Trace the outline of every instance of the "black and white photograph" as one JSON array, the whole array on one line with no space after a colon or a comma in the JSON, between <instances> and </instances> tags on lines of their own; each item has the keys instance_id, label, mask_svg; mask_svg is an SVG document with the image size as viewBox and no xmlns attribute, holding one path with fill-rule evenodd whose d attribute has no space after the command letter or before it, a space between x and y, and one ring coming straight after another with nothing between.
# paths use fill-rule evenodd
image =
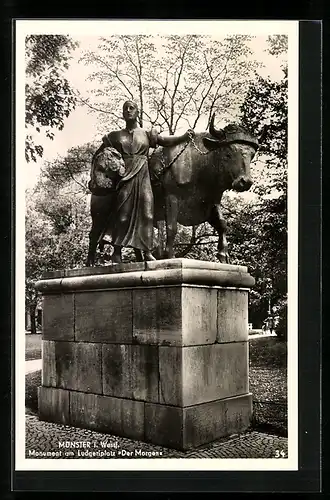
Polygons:
<instances>
[{"instance_id":1,"label":"black and white photograph","mask_svg":"<svg viewBox=\"0 0 330 500\"><path fill-rule=\"evenodd\" d=\"M15 413L15 470L298 470L298 117L298 21L291 21L17 20L16 25L16 144Z\"/></svg>"}]
</instances>

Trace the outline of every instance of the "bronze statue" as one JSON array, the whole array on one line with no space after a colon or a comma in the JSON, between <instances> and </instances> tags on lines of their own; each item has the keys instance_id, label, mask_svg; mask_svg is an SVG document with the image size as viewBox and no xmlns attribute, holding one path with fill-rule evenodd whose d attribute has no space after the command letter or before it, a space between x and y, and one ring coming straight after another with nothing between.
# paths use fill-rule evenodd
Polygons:
<instances>
[{"instance_id":1,"label":"bronze statue","mask_svg":"<svg viewBox=\"0 0 330 500\"><path fill-rule=\"evenodd\" d=\"M163 144L158 136L158 143L164 146L155 150L150 159L149 166L153 195L155 201L153 222L155 226L158 221L165 220L167 233L165 253L164 258L174 258L173 245L177 229L177 223L187 226L197 225L207 221L214 227L218 234L218 261L225 263L229 263L228 247L226 236L226 223L223 217L220 204L224 191L231 189L240 192L248 190L252 184L250 169L250 163L259 145L259 140L243 127L233 124L227 126L222 130L217 130L214 126L214 114L210 122L209 132L199 133L194 136L187 133L181 137L180 141L185 138L185 143L177 145L168 145L168 139L174 140L174 137L164 139ZM105 197L92 195L91 207L93 226L90 237L91 244L88 260L88 265L93 264L95 252L98 240L102 246L101 235L109 213L113 197L110 189Z\"/></svg>"},{"instance_id":2,"label":"bronze statue","mask_svg":"<svg viewBox=\"0 0 330 500\"><path fill-rule=\"evenodd\" d=\"M153 182L155 202L155 223L160 220L166 220L167 239L164 258L174 258L173 245L178 222L185 226L194 226L207 221L219 234L217 256L220 262L229 264L228 246L226 238L226 223L223 217L220 204L224 191L232 189L238 192L248 191L252 184L250 169L250 163L259 145L258 140L247 130L241 126L232 123L221 130L215 129L214 124L215 115L213 115L209 127L209 132L199 133L188 143L186 148L174 147L160 148L154 152L150 159L150 170L152 178L158 178L158 182Z\"/></svg>"},{"instance_id":3,"label":"bronze statue","mask_svg":"<svg viewBox=\"0 0 330 500\"><path fill-rule=\"evenodd\" d=\"M98 242L102 244L104 235L108 235L114 248L112 263L121 263L121 247L133 247L137 260L155 260L151 252L153 238L154 200L148 165L148 156L149 148L154 148L158 145L165 146L174 146L186 141L193 136L193 132L189 131L181 136L173 136L163 137L159 136L156 130L146 131L138 126L138 107L133 101L126 101L123 106L123 114L126 124L124 129L111 132L103 137L103 142L93 156L91 182L97 160L106 148L112 148L120 153L125 165L125 173L119 178L111 180L111 186L107 188L102 193L95 190L91 202L92 228L90 232L90 241L86 266L94 265L95 252ZM93 186L90 185L93 194Z\"/></svg>"}]
</instances>

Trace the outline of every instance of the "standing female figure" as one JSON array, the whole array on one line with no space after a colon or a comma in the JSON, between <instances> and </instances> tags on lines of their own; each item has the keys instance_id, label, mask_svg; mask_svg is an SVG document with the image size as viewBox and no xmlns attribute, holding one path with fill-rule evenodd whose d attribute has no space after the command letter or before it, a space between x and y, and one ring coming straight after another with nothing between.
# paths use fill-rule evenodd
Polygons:
<instances>
[{"instance_id":1,"label":"standing female figure","mask_svg":"<svg viewBox=\"0 0 330 500\"><path fill-rule=\"evenodd\" d=\"M121 247L132 247L135 251L137 260L155 260L151 252L153 237L154 202L148 166L148 152L150 147L154 149L157 145L168 146L176 145L188 140L194 132L190 130L180 136L173 136L163 137L159 136L156 130L147 131L138 126L138 107L133 101L126 101L123 106L123 116L127 126L123 129L111 132L103 137L103 142L94 155L93 162L97 155L107 147L113 147L122 155L126 169L125 174L119 181L116 187L116 200L107 226L104 231L102 236L109 235L114 248L112 259L113 263L121 263Z\"/></svg>"}]
</instances>

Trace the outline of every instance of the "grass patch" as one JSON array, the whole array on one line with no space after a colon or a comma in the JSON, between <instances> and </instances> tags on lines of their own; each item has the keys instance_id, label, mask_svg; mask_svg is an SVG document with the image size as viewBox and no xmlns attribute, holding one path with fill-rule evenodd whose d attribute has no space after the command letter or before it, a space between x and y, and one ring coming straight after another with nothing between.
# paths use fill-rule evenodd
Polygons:
<instances>
[{"instance_id":1,"label":"grass patch","mask_svg":"<svg viewBox=\"0 0 330 500\"><path fill-rule=\"evenodd\" d=\"M267 403L253 402L253 414L252 427L256 430L268 433L287 437L288 434L287 429L287 404L273 403L271 402Z\"/></svg>"},{"instance_id":2,"label":"grass patch","mask_svg":"<svg viewBox=\"0 0 330 500\"><path fill-rule=\"evenodd\" d=\"M275 337L268 337L264 338L249 339L249 350L250 366L264 368L262 367L272 368L270 367L286 368L287 364L287 343Z\"/></svg>"},{"instance_id":3,"label":"grass patch","mask_svg":"<svg viewBox=\"0 0 330 500\"><path fill-rule=\"evenodd\" d=\"M26 334L25 337L25 361L39 359L41 358L41 348L42 338L41 334Z\"/></svg>"},{"instance_id":4,"label":"grass patch","mask_svg":"<svg viewBox=\"0 0 330 500\"><path fill-rule=\"evenodd\" d=\"M249 371L250 379L249 378L250 386L250 391L253 395L253 399L256 401L271 402L278 402L285 403L287 400L287 375L286 370L277 368L260 368L251 366Z\"/></svg>"},{"instance_id":5,"label":"grass patch","mask_svg":"<svg viewBox=\"0 0 330 500\"><path fill-rule=\"evenodd\" d=\"M253 427L258 430L283 436L287 436L287 344L275 337L270 337L249 340L249 355L250 359L249 384L253 399Z\"/></svg>"}]
</instances>

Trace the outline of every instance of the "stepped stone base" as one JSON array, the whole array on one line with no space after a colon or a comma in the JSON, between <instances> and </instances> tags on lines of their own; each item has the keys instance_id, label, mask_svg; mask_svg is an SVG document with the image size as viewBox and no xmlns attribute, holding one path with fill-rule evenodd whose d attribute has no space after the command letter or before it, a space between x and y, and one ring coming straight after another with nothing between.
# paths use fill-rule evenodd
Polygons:
<instances>
[{"instance_id":1,"label":"stepped stone base","mask_svg":"<svg viewBox=\"0 0 330 500\"><path fill-rule=\"evenodd\" d=\"M60 389L48 387L39 387L39 418L43 420L81 428L85 428L160 445L171 448L182 450L188 450L213 441L222 437L242 432L249 427L252 410L252 403L251 394L222 399L186 407L171 406L140 401Z\"/></svg>"},{"instance_id":2,"label":"stepped stone base","mask_svg":"<svg viewBox=\"0 0 330 500\"><path fill-rule=\"evenodd\" d=\"M224 436L244 431L249 427L252 413L251 395L248 386L248 290L254 283L245 266L235 266L184 259L173 259L160 261L50 272L36 285L43 295L44 308L42 385L39 389L39 415L40 419L114 434L182 450L194 448Z\"/></svg>"}]
</instances>

